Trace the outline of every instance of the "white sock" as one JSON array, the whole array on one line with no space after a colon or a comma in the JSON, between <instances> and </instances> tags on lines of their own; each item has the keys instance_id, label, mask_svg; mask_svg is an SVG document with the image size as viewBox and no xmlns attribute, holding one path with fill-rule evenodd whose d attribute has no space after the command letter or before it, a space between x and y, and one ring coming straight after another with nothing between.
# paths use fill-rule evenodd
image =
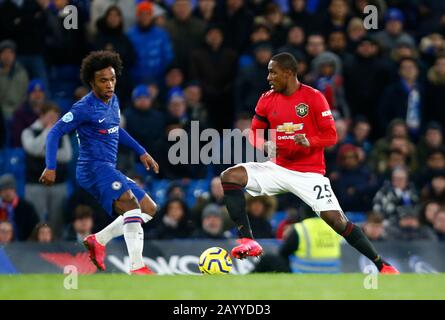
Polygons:
<instances>
[{"instance_id":1,"label":"white sock","mask_svg":"<svg viewBox=\"0 0 445 320\"><path fill-rule=\"evenodd\" d=\"M118 216L115 220L106 227L99 232L95 234L97 240L100 244L105 245L112 239L120 236L124 234L123 225L124 225L123 221L123 216ZM153 217L148 214L142 212L141 216L144 222L145 223L146 223L152 219Z\"/></svg>"},{"instance_id":2,"label":"white sock","mask_svg":"<svg viewBox=\"0 0 445 320\"><path fill-rule=\"evenodd\" d=\"M123 232L129 255L130 259L130 270L135 270L144 267L143 256L142 258L144 234L141 224L142 220L142 214L140 209L135 209L128 211L123 215L124 219ZM139 217L139 221L137 221Z\"/></svg>"},{"instance_id":3,"label":"white sock","mask_svg":"<svg viewBox=\"0 0 445 320\"><path fill-rule=\"evenodd\" d=\"M112 239L119 236L123 234L123 220L124 222L123 216L118 216L115 220L106 227L99 232L95 234L97 240L100 244L105 245Z\"/></svg>"}]
</instances>

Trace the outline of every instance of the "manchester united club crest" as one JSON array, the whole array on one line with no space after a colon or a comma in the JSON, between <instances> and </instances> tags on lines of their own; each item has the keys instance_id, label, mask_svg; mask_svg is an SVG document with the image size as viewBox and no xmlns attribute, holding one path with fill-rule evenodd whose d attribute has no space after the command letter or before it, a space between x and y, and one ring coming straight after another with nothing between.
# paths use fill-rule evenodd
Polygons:
<instances>
[{"instance_id":1,"label":"manchester united club crest","mask_svg":"<svg viewBox=\"0 0 445 320\"><path fill-rule=\"evenodd\" d=\"M295 107L296 111L296 113L299 117L303 117L307 116L309 108L309 106L308 105L304 103L300 103Z\"/></svg>"}]
</instances>

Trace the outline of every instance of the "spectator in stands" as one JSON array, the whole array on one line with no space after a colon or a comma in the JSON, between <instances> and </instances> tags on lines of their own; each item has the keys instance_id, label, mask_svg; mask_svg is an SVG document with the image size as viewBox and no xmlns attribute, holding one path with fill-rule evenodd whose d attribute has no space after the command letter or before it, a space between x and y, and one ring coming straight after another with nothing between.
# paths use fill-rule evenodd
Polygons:
<instances>
[{"instance_id":1,"label":"spectator in stands","mask_svg":"<svg viewBox=\"0 0 445 320\"><path fill-rule=\"evenodd\" d=\"M178 182L172 182L169 186L166 192L166 198L168 202L168 200L179 199L185 201L186 199L186 194L184 188L182 184Z\"/></svg>"},{"instance_id":2,"label":"spectator in stands","mask_svg":"<svg viewBox=\"0 0 445 320\"><path fill-rule=\"evenodd\" d=\"M21 198L17 195L16 187L16 181L13 175L9 174L0 175L0 221L8 221L14 226L14 239L20 241L27 240L36 224L39 222L39 218L32 204Z\"/></svg>"},{"instance_id":3,"label":"spectator in stands","mask_svg":"<svg viewBox=\"0 0 445 320\"><path fill-rule=\"evenodd\" d=\"M46 42L45 40L49 25L47 21L50 8L51 1L44 0L42 1L0 1L0 39L11 39L17 44L17 59L27 71L29 78L40 78L47 89L48 87L47 66L45 62L44 55L46 48Z\"/></svg>"},{"instance_id":4,"label":"spectator in stands","mask_svg":"<svg viewBox=\"0 0 445 320\"><path fill-rule=\"evenodd\" d=\"M288 29L292 25L292 21L289 17L285 16L281 10L279 4L271 2L267 4L263 15L259 15L255 17L255 23L262 23L268 25L271 30L271 42L274 48L278 48L280 46L286 41Z\"/></svg>"},{"instance_id":5,"label":"spectator in stands","mask_svg":"<svg viewBox=\"0 0 445 320\"><path fill-rule=\"evenodd\" d=\"M440 170L431 170L427 178L429 182L422 188L421 194L421 198L423 202L430 201L434 201L440 203L441 205L445 205L445 169ZM442 152L443 161L445 162L445 154Z\"/></svg>"},{"instance_id":6,"label":"spectator in stands","mask_svg":"<svg viewBox=\"0 0 445 320\"><path fill-rule=\"evenodd\" d=\"M408 41L414 45L415 41L408 33L404 32L404 25L405 17L402 11L396 8L389 8L385 15L385 29L376 33L375 38L379 43L383 49L385 54L389 54L390 50L396 47L397 41L403 40Z\"/></svg>"},{"instance_id":7,"label":"spectator in stands","mask_svg":"<svg viewBox=\"0 0 445 320\"><path fill-rule=\"evenodd\" d=\"M199 121L200 128L206 128L208 125L208 117L207 106L203 103L202 98L203 94L202 92L202 88L199 82L195 81L190 81L185 85L184 92L187 108L188 113L190 117L190 120L195 121Z\"/></svg>"},{"instance_id":8,"label":"spectator in stands","mask_svg":"<svg viewBox=\"0 0 445 320\"><path fill-rule=\"evenodd\" d=\"M441 109L443 105L442 102L445 101L445 53L438 55L433 66L428 70L427 76L427 80L425 92L425 122L435 121L441 124L445 124L445 116Z\"/></svg>"},{"instance_id":9,"label":"spectator in stands","mask_svg":"<svg viewBox=\"0 0 445 320\"><path fill-rule=\"evenodd\" d=\"M443 128L441 124L435 121L428 123L417 147L417 158L419 164L423 164L427 162L428 155L434 150L440 148L444 146L443 133Z\"/></svg>"},{"instance_id":10,"label":"spectator in stands","mask_svg":"<svg viewBox=\"0 0 445 320\"><path fill-rule=\"evenodd\" d=\"M193 225L189 219L188 207L184 201L177 199L172 199L167 202L158 215L153 220L153 225L148 232L148 238L157 239L173 239L186 238L190 237L193 231Z\"/></svg>"},{"instance_id":11,"label":"spectator in stands","mask_svg":"<svg viewBox=\"0 0 445 320\"><path fill-rule=\"evenodd\" d=\"M274 238L272 227L269 221L271 217L275 212L277 204L276 198L269 196L260 196L256 197L249 197L246 203L248 216L252 230L253 235L257 238Z\"/></svg>"},{"instance_id":12,"label":"spectator in stands","mask_svg":"<svg viewBox=\"0 0 445 320\"><path fill-rule=\"evenodd\" d=\"M166 69L174 59L174 53L169 34L161 28L153 24L153 3L143 1L138 4L136 12L137 24L128 30L128 36L134 47L136 52L136 60L132 69L132 73L135 83L147 83L151 81L156 81L161 84Z\"/></svg>"},{"instance_id":13,"label":"spectator in stands","mask_svg":"<svg viewBox=\"0 0 445 320\"><path fill-rule=\"evenodd\" d=\"M202 213L202 218L201 227L193 233L192 237L196 238L215 239L226 239L227 237L224 231L224 213L221 207L215 204L208 204L204 209Z\"/></svg>"},{"instance_id":14,"label":"spectator in stands","mask_svg":"<svg viewBox=\"0 0 445 320\"><path fill-rule=\"evenodd\" d=\"M255 60L253 64L243 69L241 69L237 77L235 85L235 93L236 113L244 112L248 112L253 115L255 106L259 96L270 89L270 87L267 81L268 69L268 64L272 56L273 50L272 45L267 42L261 42L256 44L254 51L255 55Z\"/></svg>"},{"instance_id":15,"label":"spectator in stands","mask_svg":"<svg viewBox=\"0 0 445 320\"><path fill-rule=\"evenodd\" d=\"M309 65L310 65L313 59L322 53L326 51L326 48L325 39L323 35L318 33L312 33L307 36L307 40L305 48L305 52L307 59L306 59Z\"/></svg>"},{"instance_id":16,"label":"spectator in stands","mask_svg":"<svg viewBox=\"0 0 445 320\"><path fill-rule=\"evenodd\" d=\"M386 229L387 235L387 240L396 240L407 241L424 240L437 241L437 237L433 230L427 226L420 224L419 220L418 213L415 207L411 206L399 206L396 211L398 218L394 223L389 225Z\"/></svg>"},{"instance_id":17,"label":"spectator in stands","mask_svg":"<svg viewBox=\"0 0 445 320\"><path fill-rule=\"evenodd\" d=\"M71 194L68 200L67 205L66 216L71 217L75 217L76 208L80 205L85 205L89 207L93 210L94 230L95 231L101 230L113 221L113 220L97 201L96 199L83 189L77 186L75 186L74 190Z\"/></svg>"},{"instance_id":18,"label":"spectator in stands","mask_svg":"<svg viewBox=\"0 0 445 320\"><path fill-rule=\"evenodd\" d=\"M299 26L304 30L308 32L312 32L313 30L317 28L316 19L311 13L306 10L306 6L307 2L306 0L289 0L288 3L289 10L287 14L292 19L293 23Z\"/></svg>"},{"instance_id":19,"label":"spectator in stands","mask_svg":"<svg viewBox=\"0 0 445 320\"><path fill-rule=\"evenodd\" d=\"M23 66L18 62L16 60L16 46L14 42L10 40L4 40L0 42L0 107L6 120L10 120L13 114L18 108L25 98L29 80L27 73Z\"/></svg>"},{"instance_id":20,"label":"spectator in stands","mask_svg":"<svg viewBox=\"0 0 445 320\"><path fill-rule=\"evenodd\" d=\"M181 89L184 84L185 77L184 72L178 65L172 63L167 69L165 74L163 86L160 88L160 92L159 99L161 103L162 107L161 109L165 110L165 106L168 102L168 94L171 89L176 87Z\"/></svg>"},{"instance_id":21,"label":"spectator in stands","mask_svg":"<svg viewBox=\"0 0 445 320\"><path fill-rule=\"evenodd\" d=\"M238 64L239 66L239 71L240 71L254 64L255 62L255 50L258 45L264 43L271 43L272 38L271 33L271 28L267 24L263 23L255 23L253 27L252 33L250 35L250 42L248 46L242 54L240 55Z\"/></svg>"},{"instance_id":22,"label":"spectator in stands","mask_svg":"<svg viewBox=\"0 0 445 320\"><path fill-rule=\"evenodd\" d=\"M106 11L97 21L97 32L92 43L95 50L108 50L118 52L125 67L121 75L117 88L117 95L122 103L120 108L125 108L126 103L131 97L131 92L133 84L133 79L131 78L129 70L131 69L136 57L135 51L131 42L124 32L124 20L122 12L118 5L111 5Z\"/></svg>"},{"instance_id":23,"label":"spectator in stands","mask_svg":"<svg viewBox=\"0 0 445 320\"><path fill-rule=\"evenodd\" d=\"M422 188L429 184L434 176L442 171L445 171L445 147L438 147L438 148L430 150L427 155L426 161L423 164L422 169L417 172L418 177L417 178L417 182L420 188Z\"/></svg>"},{"instance_id":24,"label":"spectator in stands","mask_svg":"<svg viewBox=\"0 0 445 320\"><path fill-rule=\"evenodd\" d=\"M324 35L328 35L330 33L334 31L341 31L345 32L350 19L350 9L349 4L347 0L331 0L328 7L327 14L324 18L321 23L320 28Z\"/></svg>"},{"instance_id":25,"label":"spectator in stands","mask_svg":"<svg viewBox=\"0 0 445 320\"><path fill-rule=\"evenodd\" d=\"M376 110L382 93L389 81L390 77L390 71L385 60L381 59L379 55L379 47L376 41L369 37L364 37L359 40L353 58L349 61L345 62L344 69L344 85L346 98L351 109L352 117L359 115L363 115L369 120L373 127L377 125L378 121ZM374 139L378 137L378 130L374 130L372 134Z\"/></svg>"},{"instance_id":26,"label":"spectator in stands","mask_svg":"<svg viewBox=\"0 0 445 320\"><path fill-rule=\"evenodd\" d=\"M326 148L325 152L326 170L329 174L333 170L336 165L338 154L339 148L346 142L347 134L349 130L348 123L346 120L339 118L341 119L335 119L335 123L337 134L337 143L330 147Z\"/></svg>"},{"instance_id":27,"label":"spectator in stands","mask_svg":"<svg viewBox=\"0 0 445 320\"><path fill-rule=\"evenodd\" d=\"M345 144L340 147L338 154L337 167L329 176L332 183L332 187L336 194L338 194L338 199L344 211L361 212L367 211L371 208L372 196L377 190L377 179L374 174L370 171L368 167L360 163L358 148L351 144Z\"/></svg>"},{"instance_id":28,"label":"spectator in stands","mask_svg":"<svg viewBox=\"0 0 445 320\"><path fill-rule=\"evenodd\" d=\"M173 45L173 49L175 53L175 61L181 69L185 70L188 66L190 58L190 53L201 45L205 30L206 25L204 21L192 15L192 4L191 0L176 0L170 9L172 9L173 17L167 21L165 28L169 32Z\"/></svg>"},{"instance_id":29,"label":"spectator in stands","mask_svg":"<svg viewBox=\"0 0 445 320\"><path fill-rule=\"evenodd\" d=\"M422 225L427 225L425 226L433 227L434 217L441 207L440 203L439 202L430 200L423 203L421 208L419 220Z\"/></svg>"},{"instance_id":30,"label":"spectator in stands","mask_svg":"<svg viewBox=\"0 0 445 320\"><path fill-rule=\"evenodd\" d=\"M140 84L133 89L132 96L133 105L124 112L126 120L126 129L130 135L140 142L143 147L147 150L157 159L158 150L157 147L161 139L164 139L165 121L165 117L163 113L153 108L153 98L150 93L147 85L143 84Z\"/></svg>"},{"instance_id":31,"label":"spectator in stands","mask_svg":"<svg viewBox=\"0 0 445 320\"><path fill-rule=\"evenodd\" d=\"M207 205L214 204L225 210L224 198L224 194L223 189L221 183L221 179L219 175L212 178L210 182L210 191L208 195L204 194L198 197L194 206L191 211L192 213L192 219L198 226L201 222L202 218L201 216L202 212ZM227 222L231 220L229 218L224 220L224 224L227 225Z\"/></svg>"},{"instance_id":32,"label":"spectator in stands","mask_svg":"<svg viewBox=\"0 0 445 320\"><path fill-rule=\"evenodd\" d=\"M126 31L133 27L136 21L135 17L136 7L136 1L120 0L94 0L91 4L90 15L90 19L89 32L94 35L96 34L97 20L104 16L107 10L113 5L118 7L122 13L123 21L123 25Z\"/></svg>"},{"instance_id":33,"label":"spectator in stands","mask_svg":"<svg viewBox=\"0 0 445 320\"><path fill-rule=\"evenodd\" d=\"M391 179L390 181L386 180L384 184L376 194L373 200L373 210L381 213L384 215L385 219L391 222L397 221L397 215L396 208L402 206L414 206L418 204L419 196L414 184L410 181L407 169L402 167L399 167L393 170Z\"/></svg>"},{"instance_id":34,"label":"spectator in stands","mask_svg":"<svg viewBox=\"0 0 445 320\"><path fill-rule=\"evenodd\" d=\"M193 13L194 16L206 22L207 24L210 23L214 20L215 16L216 6L216 0L198 0L197 5L194 10Z\"/></svg>"},{"instance_id":35,"label":"spectator in stands","mask_svg":"<svg viewBox=\"0 0 445 320\"><path fill-rule=\"evenodd\" d=\"M443 56L445 52L445 40L443 35L437 32L437 28L430 33L431 34L426 35L420 39L419 48L422 60L425 61L428 66L434 65L437 60Z\"/></svg>"},{"instance_id":36,"label":"spectator in stands","mask_svg":"<svg viewBox=\"0 0 445 320\"><path fill-rule=\"evenodd\" d=\"M424 77L426 73L426 67L423 62L419 58L419 54L416 47L414 43L401 39L396 42L396 46L391 50L389 63L391 64L391 77L396 81L398 77L398 73L399 65L402 59L409 58L416 60L417 64L419 68L419 78L423 81Z\"/></svg>"},{"instance_id":37,"label":"spectator in stands","mask_svg":"<svg viewBox=\"0 0 445 320\"><path fill-rule=\"evenodd\" d=\"M197 80L201 83L203 91L203 101L209 108L208 112L209 116L209 125L219 130L231 127L233 108L233 89L237 68L237 53L231 49L223 47L224 35L220 26L214 25L210 25L207 29L205 37L205 47L195 50L192 54L190 64L189 76L191 80ZM243 2L243 0L226 0L229 2ZM236 30L233 34L239 34L243 32Z\"/></svg>"},{"instance_id":38,"label":"spectator in stands","mask_svg":"<svg viewBox=\"0 0 445 320\"><path fill-rule=\"evenodd\" d=\"M288 28L287 39L284 45L280 46L276 53L287 52L293 55L295 59L299 62L304 59L304 53L305 49L304 47L306 36L305 30L299 25L295 25ZM301 74L297 69L297 73L300 77Z\"/></svg>"},{"instance_id":39,"label":"spectator in stands","mask_svg":"<svg viewBox=\"0 0 445 320\"><path fill-rule=\"evenodd\" d=\"M317 89L322 92L330 106L334 119L342 118L349 120L351 116L349 106L345 98L342 73L342 63L338 56L331 52L325 51L312 60L311 68L314 75L314 81L313 86Z\"/></svg>"},{"instance_id":40,"label":"spectator in stands","mask_svg":"<svg viewBox=\"0 0 445 320\"><path fill-rule=\"evenodd\" d=\"M254 19L253 13L248 9L245 3L245 0L225 0L223 6L223 10L217 10L215 18L215 22L224 27L222 29L225 45L234 50L239 54L245 50L251 32Z\"/></svg>"},{"instance_id":41,"label":"spectator in stands","mask_svg":"<svg viewBox=\"0 0 445 320\"><path fill-rule=\"evenodd\" d=\"M358 45L362 39L366 36L367 32L367 31L364 26L364 22L361 18L357 17L353 17L349 22L347 28L347 45L348 51L353 52L355 52Z\"/></svg>"},{"instance_id":42,"label":"spectator in stands","mask_svg":"<svg viewBox=\"0 0 445 320\"><path fill-rule=\"evenodd\" d=\"M386 235L384 227L384 216L377 212L371 211L371 212L367 214L367 218L365 223L363 224L362 229L367 238L372 241L381 241L386 240Z\"/></svg>"},{"instance_id":43,"label":"spectator in stands","mask_svg":"<svg viewBox=\"0 0 445 320\"><path fill-rule=\"evenodd\" d=\"M12 147L21 147L21 135L24 129L25 129L34 123L38 118L46 97L45 92L45 86L42 80L38 79L34 79L30 81L27 90L27 97L24 103L18 110L14 112L12 123Z\"/></svg>"},{"instance_id":44,"label":"spectator in stands","mask_svg":"<svg viewBox=\"0 0 445 320\"><path fill-rule=\"evenodd\" d=\"M64 205L67 195L68 167L68 163L72 158L72 152L71 141L67 135L63 136L58 149L57 158L57 167L58 171L56 183L50 187L45 186L39 183L40 176L45 167L45 155L46 139L50 130L58 120L60 116L60 111L57 105L49 103L45 103L42 107L39 118L29 127L22 132L22 144L25 151L26 174L25 199L32 203L38 214L41 220L47 222L54 229L54 235L56 239L61 238L64 224Z\"/></svg>"},{"instance_id":45,"label":"spectator in stands","mask_svg":"<svg viewBox=\"0 0 445 320\"><path fill-rule=\"evenodd\" d=\"M31 241L41 243L49 243L53 242L53 233L52 229L48 224L44 223L38 223L35 227L29 239Z\"/></svg>"},{"instance_id":46,"label":"spectator in stands","mask_svg":"<svg viewBox=\"0 0 445 320\"><path fill-rule=\"evenodd\" d=\"M284 236L293 225L298 222L301 221L301 217L298 210L294 207L287 207L285 211L285 218L279 222L279 223L276 229L276 238L279 239L283 239Z\"/></svg>"},{"instance_id":47,"label":"spectator in stands","mask_svg":"<svg viewBox=\"0 0 445 320\"><path fill-rule=\"evenodd\" d=\"M358 148L359 158L360 162L366 161L368 156L372 149L372 145L369 140L369 136L371 131L371 125L366 117L362 116L358 116L354 118L351 131L348 135L345 142L354 145Z\"/></svg>"},{"instance_id":48,"label":"spectator in stands","mask_svg":"<svg viewBox=\"0 0 445 320\"><path fill-rule=\"evenodd\" d=\"M12 242L14 238L13 227L12 223L11 223L7 221L0 221L0 245L5 245Z\"/></svg>"},{"instance_id":49,"label":"spectator in stands","mask_svg":"<svg viewBox=\"0 0 445 320\"><path fill-rule=\"evenodd\" d=\"M181 124L185 125L189 125L190 118L187 112L187 107L185 98L183 90L179 87L174 87L169 90L168 94L167 117L169 117L178 120Z\"/></svg>"},{"instance_id":50,"label":"spectator in stands","mask_svg":"<svg viewBox=\"0 0 445 320\"><path fill-rule=\"evenodd\" d=\"M342 64L346 62L350 62L351 61L353 56L349 51L348 53L347 42L346 33L343 31L332 31L328 36L327 44L328 46L329 51L330 51L338 56L341 60Z\"/></svg>"},{"instance_id":51,"label":"spectator in stands","mask_svg":"<svg viewBox=\"0 0 445 320\"><path fill-rule=\"evenodd\" d=\"M433 227L436 234L440 242L441 241L445 241L445 208L441 207L436 213L433 222Z\"/></svg>"},{"instance_id":52,"label":"spectator in stands","mask_svg":"<svg viewBox=\"0 0 445 320\"><path fill-rule=\"evenodd\" d=\"M84 205L79 205L75 210L75 214L74 219L72 223L69 227L65 236L65 240L70 241L75 241L79 243L82 243L85 237L91 234L94 226L93 215L93 211L91 207Z\"/></svg>"},{"instance_id":53,"label":"spectator in stands","mask_svg":"<svg viewBox=\"0 0 445 320\"><path fill-rule=\"evenodd\" d=\"M369 156L368 162L371 168L378 174L383 174L388 168L388 157L392 149L398 150L406 157L411 157L409 165L410 169L415 169L416 163L416 149L413 143L409 141L408 129L405 120L396 118L392 120L386 129L386 135L378 140L376 142Z\"/></svg>"},{"instance_id":54,"label":"spectator in stands","mask_svg":"<svg viewBox=\"0 0 445 320\"><path fill-rule=\"evenodd\" d=\"M387 88L382 96L378 112L380 128L384 130L393 118L399 118L406 119L406 123L411 137L417 139L419 134L424 117L422 117L424 98L424 88L418 80L419 74L419 68L415 59L409 58L402 58L399 64L399 72L400 80L392 84Z\"/></svg>"},{"instance_id":55,"label":"spectator in stands","mask_svg":"<svg viewBox=\"0 0 445 320\"><path fill-rule=\"evenodd\" d=\"M54 68L54 66L74 65L77 67L87 52L87 47L85 35L85 27L87 19L84 15L82 10L77 10L76 21L76 28L66 28L66 24L65 20L69 13L70 12L65 12L65 7L71 4L71 0L57 0L59 1L54 1L47 11L47 20L48 28L45 35L46 39L45 47L46 47L45 57L49 64Z\"/></svg>"}]
</instances>

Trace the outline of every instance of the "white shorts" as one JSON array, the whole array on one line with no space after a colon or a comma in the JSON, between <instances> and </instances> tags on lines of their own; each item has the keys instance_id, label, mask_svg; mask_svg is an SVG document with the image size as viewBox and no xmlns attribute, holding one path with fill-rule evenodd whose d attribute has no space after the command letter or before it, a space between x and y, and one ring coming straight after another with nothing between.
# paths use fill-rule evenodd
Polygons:
<instances>
[{"instance_id":1,"label":"white shorts","mask_svg":"<svg viewBox=\"0 0 445 320\"><path fill-rule=\"evenodd\" d=\"M246 187L246 191L252 196L267 195L272 195L289 192L294 194L306 203L315 212L319 215L323 211L329 211L334 210L343 212L332 189L329 179L320 174L314 173L306 173L289 170L270 161L262 163L252 162L239 164L236 166L242 166L247 170L248 180Z\"/></svg>"}]
</instances>

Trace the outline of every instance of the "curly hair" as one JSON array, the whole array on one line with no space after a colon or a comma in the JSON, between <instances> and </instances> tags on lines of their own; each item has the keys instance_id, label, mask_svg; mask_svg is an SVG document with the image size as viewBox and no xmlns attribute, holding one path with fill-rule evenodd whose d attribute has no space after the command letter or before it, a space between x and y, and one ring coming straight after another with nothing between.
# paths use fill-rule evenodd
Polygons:
<instances>
[{"instance_id":1,"label":"curly hair","mask_svg":"<svg viewBox=\"0 0 445 320\"><path fill-rule=\"evenodd\" d=\"M111 51L102 51L95 51L91 52L88 56L83 59L80 71L80 77L82 81L85 85L90 86L90 82L94 79L95 72L104 69L108 67L113 67L117 76L120 76L123 68L122 61L119 54Z\"/></svg>"}]
</instances>

